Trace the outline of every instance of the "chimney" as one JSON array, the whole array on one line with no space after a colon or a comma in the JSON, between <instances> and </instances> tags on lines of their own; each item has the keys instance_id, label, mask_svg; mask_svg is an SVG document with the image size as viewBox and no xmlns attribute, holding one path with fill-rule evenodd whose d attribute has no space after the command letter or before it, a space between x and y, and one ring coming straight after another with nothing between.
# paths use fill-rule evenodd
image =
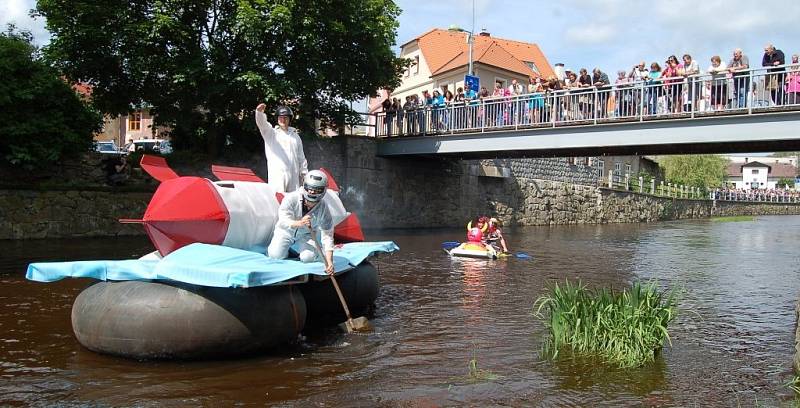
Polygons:
<instances>
[{"instance_id":1,"label":"chimney","mask_svg":"<svg viewBox=\"0 0 800 408\"><path fill-rule=\"evenodd\" d=\"M747 162L749 161L747 157L745 157L744 161L745 159L745 163L749 163Z\"/></svg>"},{"instance_id":2,"label":"chimney","mask_svg":"<svg viewBox=\"0 0 800 408\"><path fill-rule=\"evenodd\" d=\"M490 35L490 34L484 27L479 34L480 36L489 37Z\"/></svg>"}]
</instances>

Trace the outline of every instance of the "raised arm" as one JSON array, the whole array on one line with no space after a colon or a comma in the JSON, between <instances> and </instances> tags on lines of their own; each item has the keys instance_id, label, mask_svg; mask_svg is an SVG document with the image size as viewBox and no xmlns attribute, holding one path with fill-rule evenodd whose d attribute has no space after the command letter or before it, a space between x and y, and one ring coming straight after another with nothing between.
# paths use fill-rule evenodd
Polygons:
<instances>
[{"instance_id":1,"label":"raised arm","mask_svg":"<svg viewBox=\"0 0 800 408\"><path fill-rule=\"evenodd\" d=\"M271 124L268 122L266 114L264 112L266 105L262 103L257 106L255 113L255 118L257 126L266 143L275 138L274 137L274 130Z\"/></svg>"}]
</instances>

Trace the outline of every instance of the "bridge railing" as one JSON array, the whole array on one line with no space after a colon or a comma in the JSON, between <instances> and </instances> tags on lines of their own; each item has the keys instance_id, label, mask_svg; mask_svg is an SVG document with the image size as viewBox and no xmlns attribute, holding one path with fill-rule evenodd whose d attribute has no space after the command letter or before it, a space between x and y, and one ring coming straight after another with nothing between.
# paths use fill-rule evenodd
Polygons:
<instances>
[{"instance_id":1,"label":"bridge railing","mask_svg":"<svg viewBox=\"0 0 800 408\"><path fill-rule=\"evenodd\" d=\"M661 78L629 83L622 83L601 87L586 87L509 96L495 96L468 101L425 106L393 113L379 112L370 121L374 127L370 135L381 137L391 137L403 135L431 135L584 125L654 120L685 119L724 115L739 115L800 109L800 65L785 65L771 68L757 68L735 72L725 71L689 76Z\"/></svg>"}]
</instances>

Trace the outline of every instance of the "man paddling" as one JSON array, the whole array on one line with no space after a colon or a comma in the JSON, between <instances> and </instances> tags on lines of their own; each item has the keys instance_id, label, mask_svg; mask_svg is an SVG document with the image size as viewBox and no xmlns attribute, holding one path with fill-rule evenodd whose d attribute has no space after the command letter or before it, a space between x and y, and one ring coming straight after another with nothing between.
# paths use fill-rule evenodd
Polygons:
<instances>
[{"instance_id":1,"label":"man paddling","mask_svg":"<svg viewBox=\"0 0 800 408\"><path fill-rule=\"evenodd\" d=\"M333 250L334 246L332 217L327 206L322 200L326 192L328 182L327 177L322 171L312 170L306 174L302 188L284 196L279 209L279 218L271 241L267 250L267 254L270 258L279 259L287 259L289 247L296 242L300 242L299 255L300 260L305 263L319 261L311 233L320 230L322 249L326 262L326 273L333 274Z\"/></svg>"}]
</instances>

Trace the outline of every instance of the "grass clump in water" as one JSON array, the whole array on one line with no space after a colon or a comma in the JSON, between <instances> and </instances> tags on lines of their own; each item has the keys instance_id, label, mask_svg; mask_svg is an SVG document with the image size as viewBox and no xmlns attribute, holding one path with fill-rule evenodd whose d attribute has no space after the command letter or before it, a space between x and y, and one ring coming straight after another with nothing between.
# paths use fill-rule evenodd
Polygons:
<instances>
[{"instance_id":1,"label":"grass clump in water","mask_svg":"<svg viewBox=\"0 0 800 408\"><path fill-rule=\"evenodd\" d=\"M783 385L795 392L795 394L800 394L800 376L795 376Z\"/></svg>"},{"instance_id":2,"label":"grass clump in water","mask_svg":"<svg viewBox=\"0 0 800 408\"><path fill-rule=\"evenodd\" d=\"M468 370L466 376L453 378L452 380L460 382L465 381L469 383L492 381L502 378L503 377L491 371L478 368L478 364L474 349L473 349L471 358L468 363Z\"/></svg>"},{"instance_id":3,"label":"grass clump in water","mask_svg":"<svg viewBox=\"0 0 800 408\"><path fill-rule=\"evenodd\" d=\"M534 304L534 315L545 323L550 332L543 345L543 355L556 359L561 349L568 348L575 354L598 357L621 367L639 367L651 362L662 347L665 339L669 342L668 325L676 315L676 295L674 291L662 292L652 283L644 285L636 283L629 289L618 292L608 289L591 290L579 281L576 285L567 281L562 285L555 284L550 295L540 296Z\"/></svg>"},{"instance_id":4,"label":"grass clump in water","mask_svg":"<svg viewBox=\"0 0 800 408\"><path fill-rule=\"evenodd\" d=\"M750 221L754 221L756 217L752 216L728 216L726 217L712 217L711 220L715 222L735 222Z\"/></svg>"}]
</instances>

